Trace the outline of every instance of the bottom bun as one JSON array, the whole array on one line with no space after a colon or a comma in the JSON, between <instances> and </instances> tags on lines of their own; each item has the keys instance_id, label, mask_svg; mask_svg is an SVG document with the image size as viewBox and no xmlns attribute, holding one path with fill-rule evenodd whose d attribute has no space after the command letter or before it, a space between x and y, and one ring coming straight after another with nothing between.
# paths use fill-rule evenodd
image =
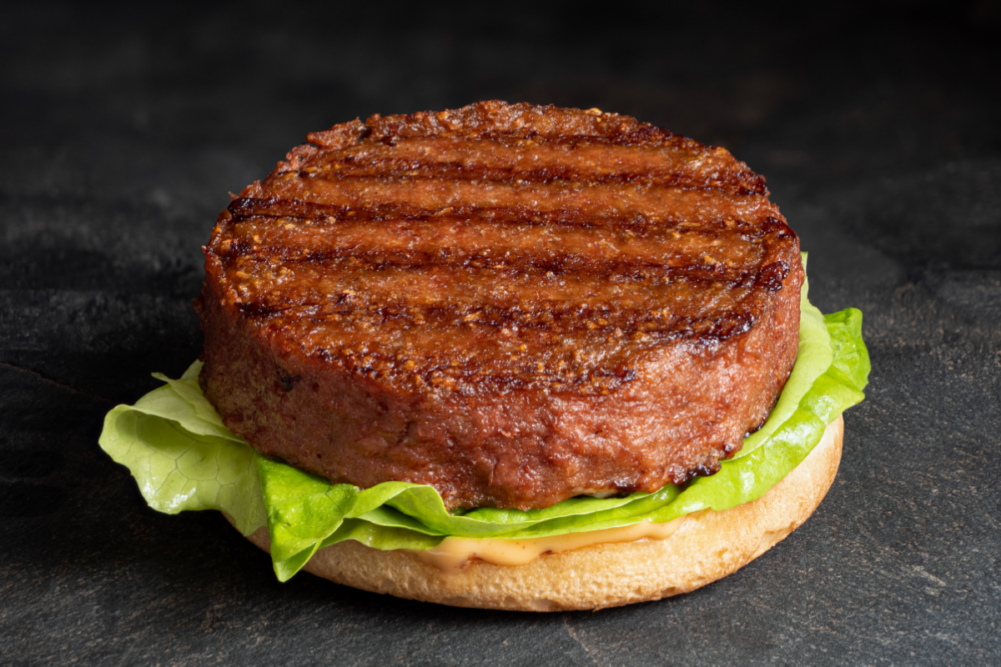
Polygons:
<instances>
[{"instance_id":1,"label":"bottom bun","mask_svg":"<svg viewBox=\"0 0 1001 667\"><path fill-rule=\"evenodd\" d=\"M524 611L555 611L596 609L658 599L688 592L727 576L764 553L803 523L816 509L833 482L840 461L844 422L841 417L829 424L821 441L800 465L759 499L721 512L708 510L689 515L669 538L599 544L570 551L549 553L522 566L504 566L476 560L459 569L444 571L408 551L381 551L348 540L319 550L303 569L334 582L373 592L454 606ZM247 538L267 552L271 543L266 528L261 528Z\"/></svg>"}]
</instances>

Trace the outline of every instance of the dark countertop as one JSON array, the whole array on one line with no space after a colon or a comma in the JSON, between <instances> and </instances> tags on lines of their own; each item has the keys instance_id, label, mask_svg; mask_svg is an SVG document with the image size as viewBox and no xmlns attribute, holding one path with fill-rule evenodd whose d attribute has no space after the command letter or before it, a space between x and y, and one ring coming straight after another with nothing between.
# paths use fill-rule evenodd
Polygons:
<instances>
[{"instance_id":1,"label":"dark countertop","mask_svg":"<svg viewBox=\"0 0 1001 667\"><path fill-rule=\"evenodd\" d=\"M586 26L570 15L500 5L480 14L424 4L423 10L327 3L307 12L276 3L228 7L7 3L0 27L0 152L0 664L305 665L595 664L1001 664L1001 462L1001 37L1001 7L994 1L972 3L847 3L780 13L737 3L672 9L621 3L594 14ZM810 252L811 297L824 311L861 307L873 368L867 401L848 413L842 469L828 497L807 524L763 557L721 582L680 598L593 613L534 615L451 609L368 594L300 575L284 586L274 579L268 559L211 513L165 516L147 509L129 475L99 451L96 441L104 412L156 386L151 370L178 375L199 352L198 322L189 304L201 285L201 245L231 192L264 174L307 133L358 116L457 106L487 97L617 110L727 148L768 177L773 196Z\"/></svg>"}]
</instances>

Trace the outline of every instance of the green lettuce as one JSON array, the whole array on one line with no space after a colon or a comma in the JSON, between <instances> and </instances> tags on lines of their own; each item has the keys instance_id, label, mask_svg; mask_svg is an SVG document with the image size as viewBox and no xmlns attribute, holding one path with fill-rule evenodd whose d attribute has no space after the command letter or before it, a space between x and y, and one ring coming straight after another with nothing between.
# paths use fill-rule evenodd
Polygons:
<instances>
[{"instance_id":1,"label":"green lettuce","mask_svg":"<svg viewBox=\"0 0 1001 667\"><path fill-rule=\"evenodd\" d=\"M618 498L575 497L544 509L525 511L490 508L448 512L439 494L429 486L390 481L365 490L346 484L334 484L258 454L242 439L228 430L200 390L197 379L202 364L196 361L178 381L156 375L167 383L130 406L118 406L107 415L99 444L114 460L130 469L150 507L165 513L209 509L226 512L245 535L265 525L270 532L272 558L278 579L285 581L296 573L320 547L351 539L378 549L428 549L450 536L481 538L529 538L626 526L644 520L663 522L703 509L722 510L757 499L797 466L819 441L825 429L845 409L861 401L871 366L861 335L861 312L851 308L825 317L808 302L806 284L802 292L799 353L796 366L765 426L745 440L742 450L711 477L701 477L682 487L669 485L653 493L638 493Z\"/></svg>"},{"instance_id":2,"label":"green lettuce","mask_svg":"<svg viewBox=\"0 0 1001 667\"><path fill-rule=\"evenodd\" d=\"M202 395L197 379L202 364L195 362L178 381L153 374L168 383L142 397L134 406L118 405L106 415L99 444L115 461L126 466L134 477L144 498L153 509L170 514L188 510L217 510L227 513L245 535L253 532L267 521L255 453L244 440L227 429L212 406Z\"/></svg>"}]
</instances>

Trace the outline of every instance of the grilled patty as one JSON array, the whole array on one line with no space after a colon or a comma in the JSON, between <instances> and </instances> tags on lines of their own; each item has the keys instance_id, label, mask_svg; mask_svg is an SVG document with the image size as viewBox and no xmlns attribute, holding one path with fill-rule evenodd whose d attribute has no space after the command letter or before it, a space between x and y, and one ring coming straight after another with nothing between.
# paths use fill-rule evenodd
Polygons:
<instances>
[{"instance_id":1,"label":"grilled patty","mask_svg":"<svg viewBox=\"0 0 1001 667\"><path fill-rule=\"evenodd\" d=\"M791 370L797 351L802 268L797 237L768 198L764 180L726 152L617 114L484 101L458 110L356 120L310 136L262 182L252 184L221 214L206 250L206 281L198 303L205 335L203 389L230 428L260 451L328 479L368 487L391 479L433 485L450 508L491 506L522 509L546 507L574 495L650 491L714 471L767 416Z\"/></svg>"}]
</instances>

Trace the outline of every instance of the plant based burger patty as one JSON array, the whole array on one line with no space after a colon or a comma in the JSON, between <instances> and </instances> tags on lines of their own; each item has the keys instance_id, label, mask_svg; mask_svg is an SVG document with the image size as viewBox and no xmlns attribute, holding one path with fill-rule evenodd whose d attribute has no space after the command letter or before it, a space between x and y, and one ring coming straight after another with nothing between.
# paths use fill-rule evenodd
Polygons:
<instances>
[{"instance_id":1,"label":"plant based burger patty","mask_svg":"<svg viewBox=\"0 0 1001 667\"><path fill-rule=\"evenodd\" d=\"M796 360L803 278L798 239L769 197L764 180L721 148L704 145L616 113L484 101L456 110L356 120L310 136L263 181L248 186L219 217L206 252L206 280L197 304L205 337L201 386L227 426L259 451L330 480L366 488L393 480L432 485L450 508L545 508L572 496L648 492L714 472L768 416Z\"/></svg>"}]
</instances>

